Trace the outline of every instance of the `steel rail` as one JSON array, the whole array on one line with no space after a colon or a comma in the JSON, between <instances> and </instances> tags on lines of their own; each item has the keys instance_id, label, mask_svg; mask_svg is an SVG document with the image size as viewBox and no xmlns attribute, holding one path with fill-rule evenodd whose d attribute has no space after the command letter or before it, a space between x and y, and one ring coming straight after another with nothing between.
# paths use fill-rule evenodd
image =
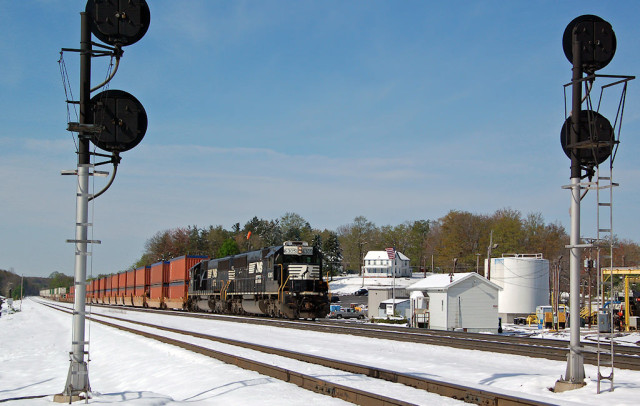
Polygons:
<instances>
[{"instance_id":1,"label":"steel rail","mask_svg":"<svg viewBox=\"0 0 640 406\"><path fill-rule=\"evenodd\" d=\"M409 342L501 353L561 361L565 361L567 357L569 341L521 337L502 336L487 334L449 331L408 329L388 326L380 327L362 323L310 322L294 320L278 320L261 317L249 317L233 315L223 315L207 313L195 313L176 311L127 307L127 310L177 315L183 317L202 318L252 324L301 329L336 334L341 334L363 336L374 338ZM640 348L621 345L615 345L616 368L634 370L640 370ZM584 362L588 364L597 365L597 356L590 347L586 346L584 354ZM111 308L114 306L93 304L93 306Z\"/></svg>"},{"instance_id":2,"label":"steel rail","mask_svg":"<svg viewBox=\"0 0 640 406\"><path fill-rule=\"evenodd\" d=\"M431 378L425 378L395 371L343 361L277 348L195 332L182 330L140 321L136 321L120 317L101 314L95 314L89 319L99 323L156 339L163 337L160 341L164 342L165 337L129 328L118 324L96 319L98 317L110 319L179 334L249 349L260 352L280 356L299 361L322 366L355 374L360 374L372 378L405 385L439 395L479 405L549 405L553 404L509 395L443 381ZM377 403L377 397L381 395L372 394L374 398L367 398L366 403L358 403L352 399L361 398L366 395L358 393L341 399L360 404L406 404L404 403ZM229 357L233 359L238 358L244 366L244 362L262 364L256 361L245 359L224 353L220 353L225 355L221 358L213 357L222 361L245 368L236 361L226 362ZM337 384L310 377L308 379L318 380L324 383L318 393L329 394L337 393L331 388ZM280 371L275 375L256 369L247 368L278 379L283 376ZM352 389L341 385L340 391L347 393ZM396 402L392 398L384 402ZM216 350L205 349L218 354ZM56 310L68 311L64 308ZM180 342L186 345L191 346L191 344ZM294 375L298 372L289 371ZM204 347L194 346L199 349ZM299 385L306 389L310 388ZM281 370L279 367L272 367Z\"/></svg>"}]
</instances>

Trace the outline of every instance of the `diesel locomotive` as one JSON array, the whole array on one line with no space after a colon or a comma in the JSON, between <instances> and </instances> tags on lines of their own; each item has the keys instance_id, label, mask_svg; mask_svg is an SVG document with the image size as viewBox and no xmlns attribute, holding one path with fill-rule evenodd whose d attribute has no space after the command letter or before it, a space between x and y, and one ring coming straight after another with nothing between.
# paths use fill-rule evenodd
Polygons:
<instances>
[{"instance_id":1,"label":"diesel locomotive","mask_svg":"<svg viewBox=\"0 0 640 406\"><path fill-rule=\"evenodd\" d=\"M274 246L226 257L203 261L190 268L189 272L190 276L187 306L190 311L203 311L226 314L249 314L296 319L301 318L315 319L324 317L329 313L328 284L323 278L321 254L318 249L300 241L286 241L280 246Z\"/></svg>"}]
</instances>

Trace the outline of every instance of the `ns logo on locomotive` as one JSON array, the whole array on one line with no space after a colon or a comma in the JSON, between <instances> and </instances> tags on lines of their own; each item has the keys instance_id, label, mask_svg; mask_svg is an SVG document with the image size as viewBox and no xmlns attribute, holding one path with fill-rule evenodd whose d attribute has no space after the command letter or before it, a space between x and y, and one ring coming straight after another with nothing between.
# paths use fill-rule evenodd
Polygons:
<instances>
[{"instance_id":1,"label":"ns logo on locomotive","mask_svg":"<svg viewBox=\"0 0 640 406\"><path fill-rule=\"evenodd\" d=\"M253 314L296 319L301 318L323 318L329 313L328 284L322 277L322 256L317 248L309 246L307 242L297 241L287 241L281 246L275 246L222 258L199 262L190 269L190 282L188 294L188 309L194 311L204 311L227 314Z\"/></svg>"}]
</instances>

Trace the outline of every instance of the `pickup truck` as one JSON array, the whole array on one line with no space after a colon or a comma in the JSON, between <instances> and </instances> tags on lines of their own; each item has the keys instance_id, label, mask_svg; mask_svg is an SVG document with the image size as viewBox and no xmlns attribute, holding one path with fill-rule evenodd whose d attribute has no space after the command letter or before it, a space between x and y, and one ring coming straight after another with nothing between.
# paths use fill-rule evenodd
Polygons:
<instances>
[{"instance_id":1,"label":"pickup truck","mask_svg":"<svg viewBox=\"0 0 640 406\"><path fill-rule=\"evenodd\" d=\"M335 318L340 319L344 318L346 319L351 318L364 319L365 315L363 311L358 311L352 308L342 308L339 310L329 312L331 313L327 316L330 318Z\"/></svg>"}]
</instances>

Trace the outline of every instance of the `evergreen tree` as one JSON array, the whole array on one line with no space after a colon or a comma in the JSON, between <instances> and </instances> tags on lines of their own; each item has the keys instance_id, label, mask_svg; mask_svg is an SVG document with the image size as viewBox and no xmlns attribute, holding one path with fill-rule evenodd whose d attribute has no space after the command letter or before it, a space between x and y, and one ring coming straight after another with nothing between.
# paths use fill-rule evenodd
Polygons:
<instances>
[{"instance_id":1,"label":"evergreen tree","mask_svg":"<svg viewBox=\"0 0 640 406\"><path fill-rule=\"evenodd\" d=\"M237 242L234 239L230 238L224 241L224 242L218 251L216 257L218 258L239 254L240 252Z\"/></svg>"}]
</instances>

